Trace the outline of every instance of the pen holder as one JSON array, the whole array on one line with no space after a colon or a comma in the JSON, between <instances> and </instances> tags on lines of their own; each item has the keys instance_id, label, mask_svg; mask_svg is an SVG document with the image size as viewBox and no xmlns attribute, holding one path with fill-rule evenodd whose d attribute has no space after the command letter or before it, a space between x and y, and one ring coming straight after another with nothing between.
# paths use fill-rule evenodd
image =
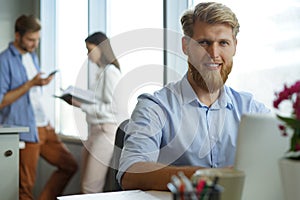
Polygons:
<instances>
[{"instance_id":1,"label":"pen holder","mask_svg":"<svg viewBox=\"0 0 300 200\"><path fill-rule=\"evenodd\" d=\"M167 186L172 193L173 200L221 200L221 193L223 189L221 186L217 185L207 187L199 193L197 190L180 192L176 189L176 187L171 183L170 182Z\"/></svg>"},{"instance_id":2,"label":"pen holder","mask_svg":"<svg viewBox=\"0 0 300 200\"><path fill-rule=\"evenodd\" d=\"M242 198L242 194L245 176L245 173L242 171L234 169L230 169L212 168L210 169L205 169L197 170L191 178L192 183L195 184L203 177L207 177L212 179L217 176L218 178L219 176L218 185L220 185L223 189L220 199L225 200L241 200Z\"/></svg>"}]
</instances>

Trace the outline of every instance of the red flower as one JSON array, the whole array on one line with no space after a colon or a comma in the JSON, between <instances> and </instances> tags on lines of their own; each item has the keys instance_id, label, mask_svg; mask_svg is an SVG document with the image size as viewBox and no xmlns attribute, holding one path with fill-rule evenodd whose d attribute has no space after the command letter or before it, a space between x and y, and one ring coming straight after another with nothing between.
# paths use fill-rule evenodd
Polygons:
<instances>
[{"instance_id":1,"label":"red flower","mask_svg":"<svg viewBox=\"0 0 300 200\"><path fill-rule=\"evenodd\" d=\"M281 131L285 131L286 129L286 127L285 126L281 124L281 125L278 126Z\"/></svg>"},{"instance_id":2,"label":"red flower","mask_svg":"<svg viewBox=\"0 0 300 200\"><path fill-rule=\"evenodd\" d=\"M293 103L293 108L295 112L296 118L300 120L300 92L299 94L298 92L297 97L294 104Z\"/></svg>"},{"instance_id":3,"label":"red flower","mask_svg":"<svg viewBox=\"0 0 300 200\"><path fill-rule=\"evenodd\" d=\"M291 138L289 153L291 153L300 152L300 81L298 81L289 87L286 85L284 85L284 89L280 92L275 94L276 97L273 103L274 108L278 109L281 102L287 100L291 102L292 106L293 109L290 117L285 117L278 115L277 114L278 118L285 123L278 126L282 134L282 136L288 136L287 130L288 128L292 130L293 130L293 134ZM299 154L295 155L290 157L292 157L300 160L300 158Z\"/></svg>"},{"instance_id":4,"label":"red flower","mask_svg":"<svg viewBox=\"0 0 300 200\"><path fill-rule=\"evenodd\" d=\"M300 151L300 144L297 143L295 146L295 150L298 151Z\"/></svg>"}]
</instances>

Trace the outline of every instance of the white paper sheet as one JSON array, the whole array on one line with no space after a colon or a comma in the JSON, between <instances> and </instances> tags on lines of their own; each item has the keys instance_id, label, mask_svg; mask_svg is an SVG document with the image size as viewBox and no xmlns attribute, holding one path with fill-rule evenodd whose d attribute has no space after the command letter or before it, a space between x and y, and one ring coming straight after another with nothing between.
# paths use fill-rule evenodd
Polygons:
<instances>
[{"instance_id":1,"label":"white paper sheet","mask_svg":"<svg viewBox=\"0 0 300 200\"><path fill-rule=\"evenodd\" d=\"M92 194L74 195L57 197L58 199L59 200L100 200L98 199L105 200L137 200L141 199L146 200L159 200L159 199L143 191L139 190L133 190L129 191L112 192L100 193Z\"/></svg>"}]
</instances>

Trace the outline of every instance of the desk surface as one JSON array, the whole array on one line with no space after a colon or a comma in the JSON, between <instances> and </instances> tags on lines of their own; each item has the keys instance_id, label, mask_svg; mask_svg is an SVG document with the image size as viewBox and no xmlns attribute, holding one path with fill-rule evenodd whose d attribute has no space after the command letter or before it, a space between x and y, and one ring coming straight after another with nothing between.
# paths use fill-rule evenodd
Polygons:
<instances>
[{"instance_id":1,"label":"desk surface","mask_svg":"<svg viewBox=\"0 0 300 200\"><path fill-rule=\"evenodd\" d=\"M172 200L172 194L170 192L164 191L147 191L145 192L161 200Z\"/></svg>"},{"instance_id":2,"label":"desk surface","mask_svg":"<svg viewBox=\"0 0 300 200\"><path fill-rule=\"evenodd\" d=\"M129 190L131 191L110 192L91 194L76 195L64 196L58 197L58 200L100 200L98 199L105 200L117 200L115 199L122 200L131 200L135 199L152 200L172 200L172 196L170 192L154 191L148 191L134 190Z\"/></svg>"}]
</instances>

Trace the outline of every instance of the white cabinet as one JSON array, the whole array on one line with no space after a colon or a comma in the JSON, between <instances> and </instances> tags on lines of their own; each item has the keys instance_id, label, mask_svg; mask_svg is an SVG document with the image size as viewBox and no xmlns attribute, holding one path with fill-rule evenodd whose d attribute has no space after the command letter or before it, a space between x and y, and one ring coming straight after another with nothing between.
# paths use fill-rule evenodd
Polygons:
<instances>
[{"instance_id":1,"label":"white cabinet","mask_svg":"<svg viewBox=\"0 0 300 200\"><path fill-rule=\"evenodd\" d=\"M18 127L6 126L0 125L0 176L1 174L0 183L0 195L1 193L0 199L11 200L18 200L19 198L18 190L19 186L19 137L18 132L28 132L29 129L25 127Z\"/></svg>"}]
</instances>

